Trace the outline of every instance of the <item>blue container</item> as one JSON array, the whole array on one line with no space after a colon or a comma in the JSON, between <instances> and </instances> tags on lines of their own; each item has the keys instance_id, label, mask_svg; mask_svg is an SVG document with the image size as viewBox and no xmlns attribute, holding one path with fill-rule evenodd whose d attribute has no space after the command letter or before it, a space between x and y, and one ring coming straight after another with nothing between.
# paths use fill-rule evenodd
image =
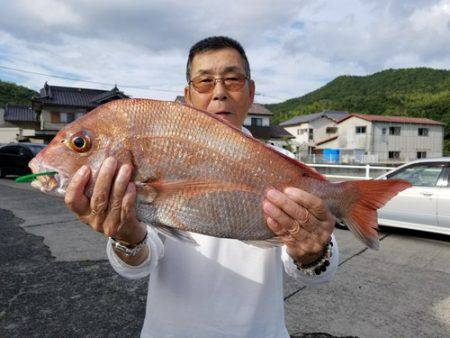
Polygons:
<instances>
[{"instance_id":1,"label":"blue container","mask_svg":"<svg viewBox=\"0 0 450 338\"><path fill-rule=\"evenodd\" d=\"M324 162L333 163L339 163L340 151L339 149L329 149L329 148L323 150L323 160Z\"/></svg>"}]
</instances>

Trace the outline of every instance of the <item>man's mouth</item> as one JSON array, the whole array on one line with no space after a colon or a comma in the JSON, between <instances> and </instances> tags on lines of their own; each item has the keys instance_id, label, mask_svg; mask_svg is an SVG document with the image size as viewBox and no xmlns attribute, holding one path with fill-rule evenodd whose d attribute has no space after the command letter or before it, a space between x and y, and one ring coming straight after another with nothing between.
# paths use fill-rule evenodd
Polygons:
<instances>
[{"instance_id":1,"label":"man's mouth","mask_svg":"<svg viewBox=\"0 0 450 338\"><path fill-rule=\"evenodd\" d=\"M228 111L220 111L215 113L217 115L227 116L225 115L231 115L232 113Z\"/></svg>"}]
</instances>

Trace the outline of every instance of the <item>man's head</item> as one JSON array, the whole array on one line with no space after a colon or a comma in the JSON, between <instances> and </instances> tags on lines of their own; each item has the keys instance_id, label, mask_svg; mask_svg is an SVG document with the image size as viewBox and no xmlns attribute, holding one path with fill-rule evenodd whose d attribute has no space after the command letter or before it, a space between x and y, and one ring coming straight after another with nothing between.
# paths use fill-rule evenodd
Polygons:
<instances>
[{"instance_id":1,"label":"man's head","mask_svg":"<svg viewBox=\"0 0 450 338\"><path fill-rule=\"evenodd\" d=\"M254 83L250 78L250 67L244 50L238 42L226 37L210 37L196 43L190 50L186 71L188 84L184 91L186 103L196 108L216 114L240 128L254 99L255 87Z\"/></svg>"}]
</instances>

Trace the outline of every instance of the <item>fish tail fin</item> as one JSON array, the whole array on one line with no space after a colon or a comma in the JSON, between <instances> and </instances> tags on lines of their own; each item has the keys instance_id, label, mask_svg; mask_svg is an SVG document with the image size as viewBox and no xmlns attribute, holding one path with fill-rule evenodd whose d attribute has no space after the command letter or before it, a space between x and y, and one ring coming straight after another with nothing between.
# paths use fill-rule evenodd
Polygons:
<instances>
[{"instance_id":1,"label":"fish tail fin","mask_svg":"<svg viewBox=\"0 0 450 338\"><path fill-rule=\"evenodd\" d=\"M408 181L397 179L390 180L372 180L350 181L338 183L345 191L355 197L353 201L341 213L340 217L343 222L354 234L360 240L370 248L375 249L379 248L377 210L386 204L387 202L401 191L411 186Z\"/></svg>"}]
</instances>

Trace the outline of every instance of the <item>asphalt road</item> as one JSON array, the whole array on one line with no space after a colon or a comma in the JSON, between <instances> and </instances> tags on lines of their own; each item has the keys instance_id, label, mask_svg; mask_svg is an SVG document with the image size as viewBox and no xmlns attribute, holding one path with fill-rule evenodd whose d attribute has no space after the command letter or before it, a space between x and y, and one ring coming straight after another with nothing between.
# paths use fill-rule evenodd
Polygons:
<instances>
[{"instance_id":1,"label":"asphalt road","mask_svg":"<svg viewBox=\"0 0 450 338\"><path fill-rule=\"evenodd\" d=\"M60 337L65 336L88 337L138 337L144 314L147 280L128 281L113 272L105 258L105 239L76 220L66 209L60 198L45 195L7 179L0 181L0 299L0 337ZM381 251L366 250L348 231L336 229L340 250L340 266L332 282L313 288L304 286L286 276L285 291L286 324L291 334L303 337L355 336L362 337L450 337L450 241L448 237L395 229L383 229L381 236Z\"/></svg>"}]
</instances>

